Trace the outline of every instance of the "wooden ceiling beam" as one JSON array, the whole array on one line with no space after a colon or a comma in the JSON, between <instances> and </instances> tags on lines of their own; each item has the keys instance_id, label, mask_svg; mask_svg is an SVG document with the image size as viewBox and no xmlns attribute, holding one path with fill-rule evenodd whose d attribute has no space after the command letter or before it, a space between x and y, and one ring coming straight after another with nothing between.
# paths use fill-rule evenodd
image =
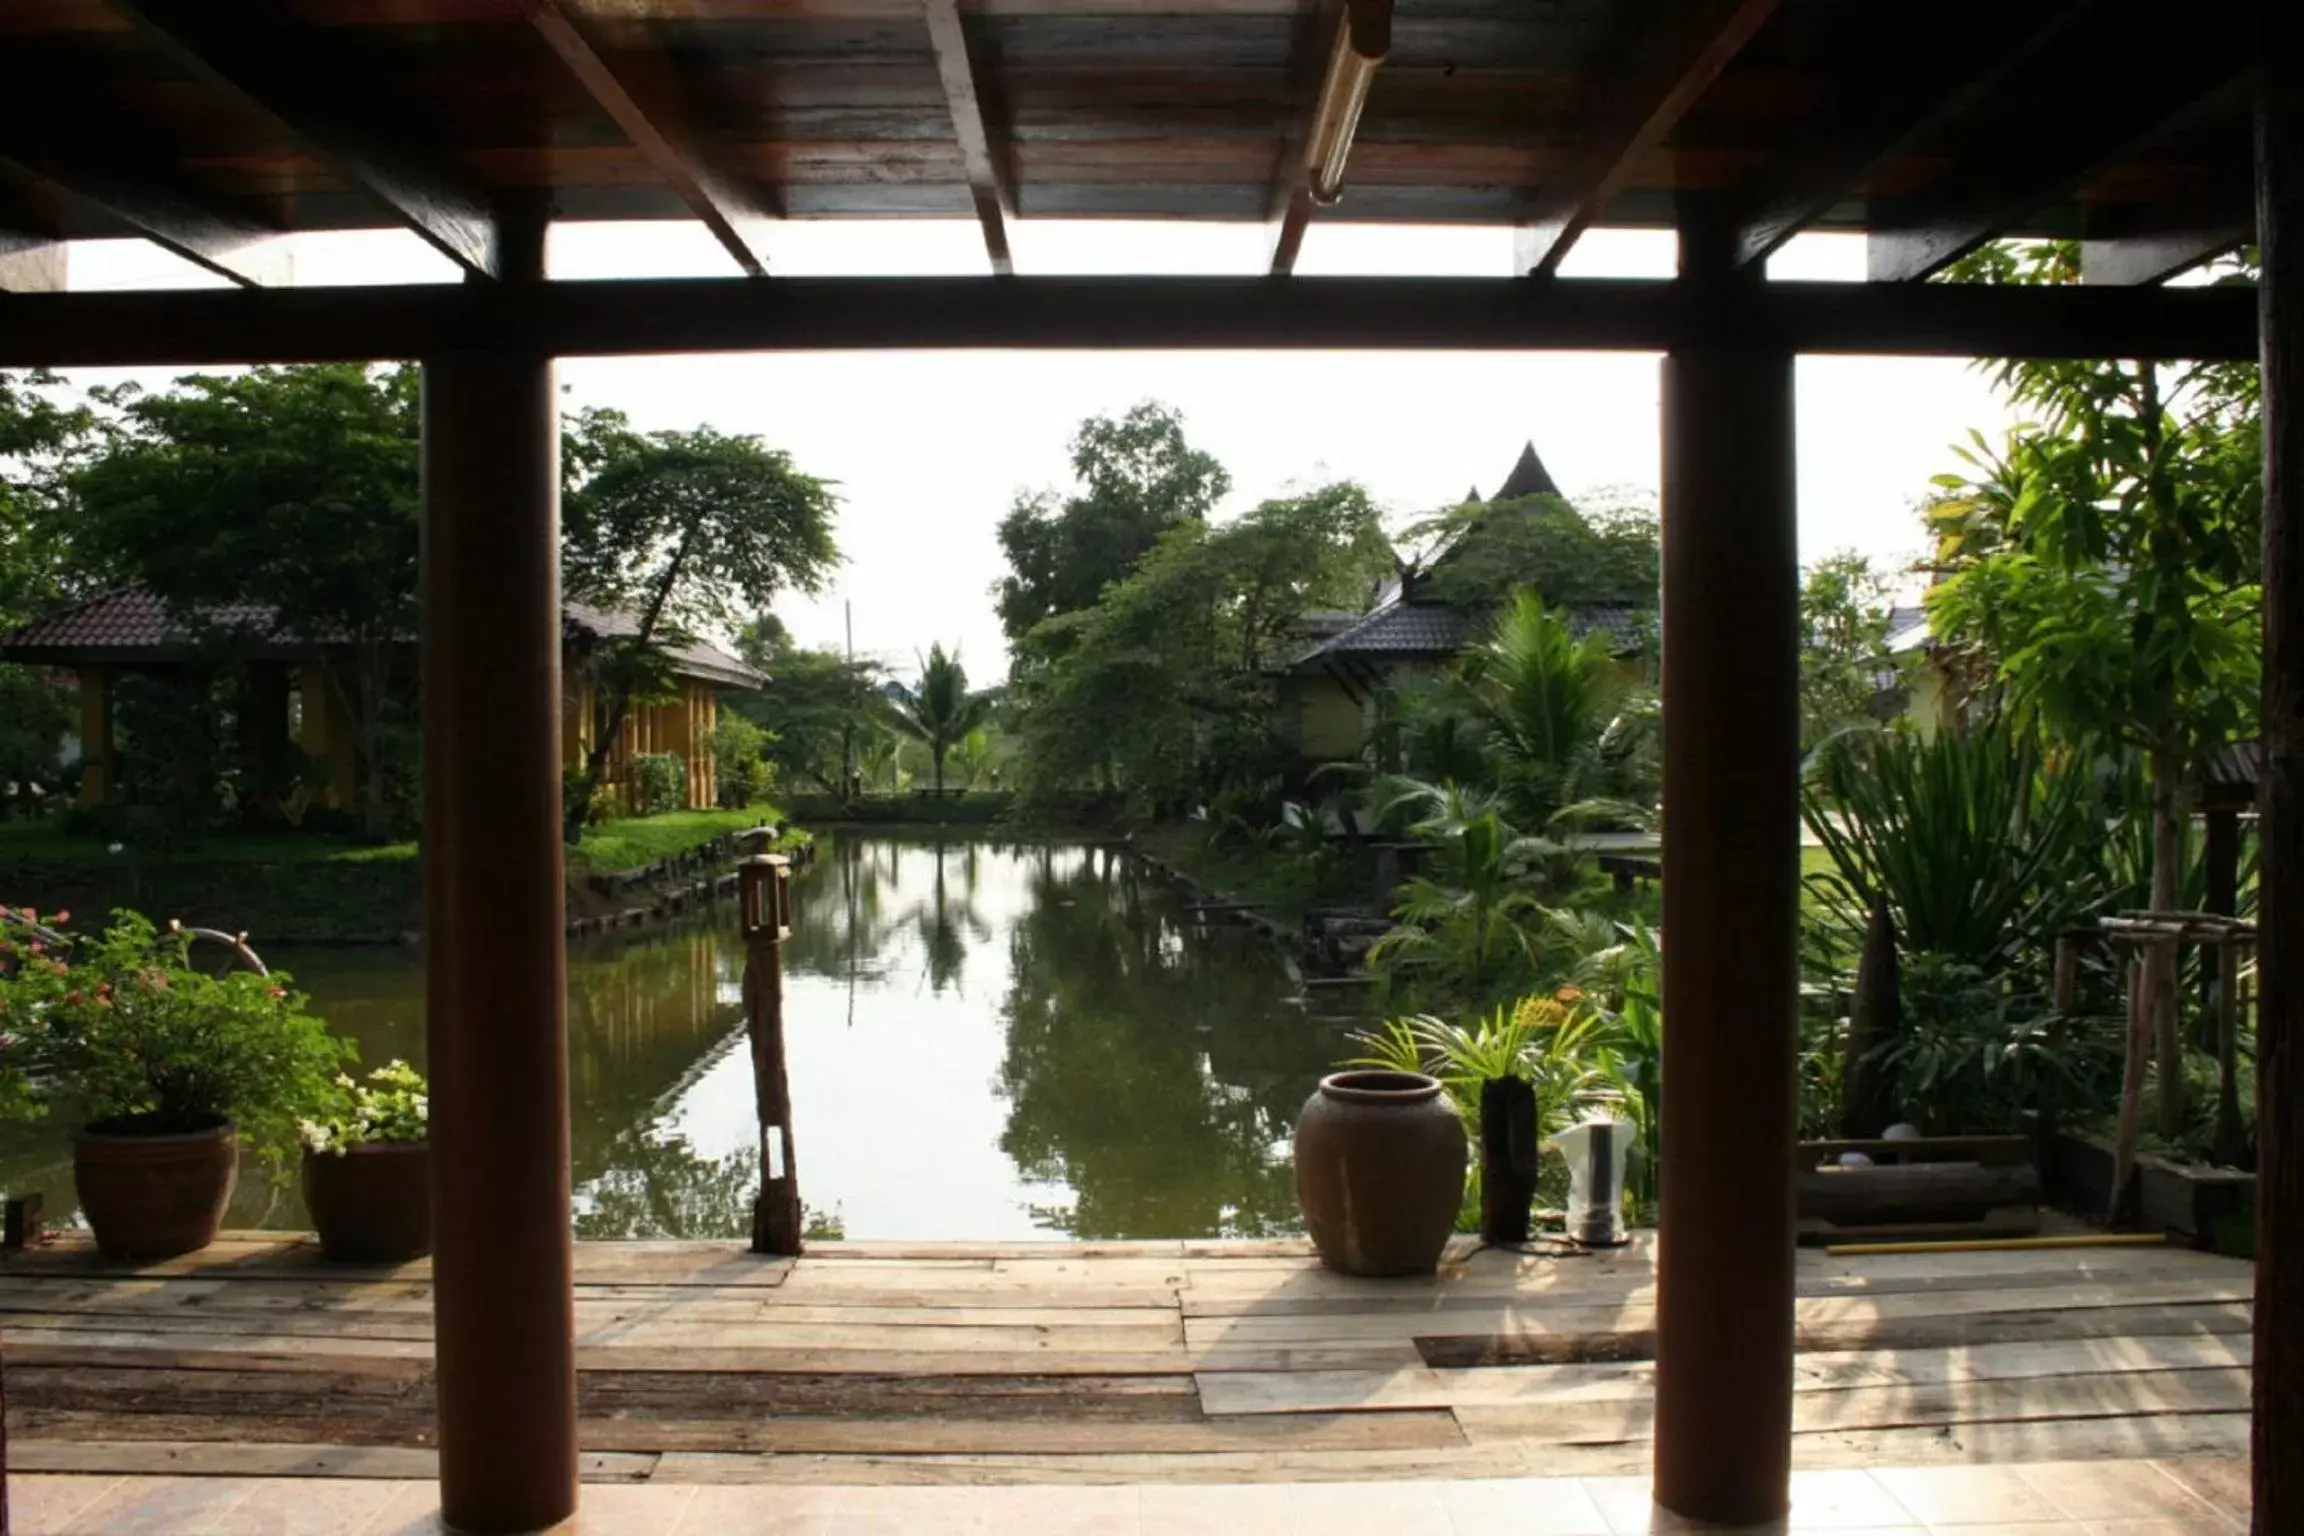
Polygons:
<instances>
[{"instance_id":1,"label":"wooden ceiling beam","mask_svg":"<svg viewBox=\"0 0 2304 1536\"><path fill-rule=\"evenodd\" d=\"M460 348L507 345L573 357L705 352L990 348L1623 350L1661 352L1716 334L1722 318L1682 282L1573 279L1534 284L1503 279L1295 278L1283 284L1256 278L1077 278L687 279L563 281L525 289L472 283L380 288L10 295L0 333L0 368L274 362L404 358ZM1773 282L1748 296L1733 318L1739 333L1803 352L1872 355L2253 359L2256 346L2256 295L2249 289Z\"/></svg>"},{"instance_id":2,"label":"wooden ceiling beam","mask_svg":"<svg viewBox=\"0 0 2304 1536\"><path fill-rule=\"evenodd\" d=\"M1868 242L1868 275L1875 282L1920 282L2069 197L2095 177L2131 162L2204 123L2242 116L2253 94L2253 77L2217 39L2158 28L2158 46L2139 46L2138 39L2156 32L2142 24L2144 0L2094 7L2087 35L2042 51L2020 76L2003 81L1999 92L2022 114L2003 151L1963 156L1967 169L1939 191L1923 191L1912 206L1875 219Z\"/></svg>"},{"instance_id":3,"label":"wooden ceiling beam","mask_svg":"<svg viewBox=\"0 0 2304 1536\"><path fill-rule=\"evenodd\" d=\"M498 276L497 231L487 188L458 168L410 149L404 126L359 123L344 115L330 94L358 72L358 63L340 58L337 45L318 28L286 28L271 8L204 0L107 0L112 9L131 21L196 77L268 119L322 163L375 196L400 221L468 273L491 278Z\"/></svg>"},{"instance_id":4,"label":"wooden ceiling beam","mask_svg":"<svg viewBox=\"0 0 2304 1536\"><path fill-rule=\"evenodd\" d=\"M768 268L765 250L746 230L776 216L761 196L716 168L715 159L686 124L667 60L653 48L644 57L628 46L614 62L567 0L534 0L528 17L539 34L600 108L613 121L748 276L764 276Z\"/></svg>"},{"instance_id":5,"label":"wooden ceiling beam","mask_svg":"<svg viewBox=\"0 0 2304 1536\"><path fill-rule=\"evenodd\" d=\"M1889 84L1855 104L1864 121L1844 147L1806 160L1793 159L1794 173L1755 196L1740 222L1733 258L1739 268L1765 259L1836 206L1856 196L1883 166L1930 140L1973 109L2044 50L2069 34L2100 0L2070 0L2043 23L2001 49L1983 49L1984 68L1971 67L1978 52L1970 29L1930 12L1915 46L1942 47L1950 37L1961 78L1950 81L1908 62Z\"/></svg>"},{"instance_id":6,"label":"wooden ceiling beam","mask_svg":"<svg viewBox=\"0 0 2304 1536\"><path fill-rule=\"evenodd\" d=\"M1649 154L1658 149L1740 50L1776 10L1780 0L1682 0L1650 31L1640 54L1620 76L1626 82L1607 109L1611 113L1570 169L1533 200L1516 233L1515 268L1532 276L1551 276L1584 232L1597 223Z\"/></svg>"},{"instance_id":7,"label":"wooden ceiling beam","mask_svg":"<svg viewBox=\"0 0 2304 1536\"><path fill-rule=\"evenodd\" d=\"M2256 218L2245 197L2219 205L2192 203L2181 209L2154 209L2126 227L2091 230L2081 241L2081 281L2085 284L2111 286L2158 284L2254 241Z\"/></svg>"},{"instance_id":8,"label":"wooden ceiling beam","mask_svg":"<svg viewBox=\"0 0 2304 1536\"><path fill-rule=\"evenodd\" d=\"M32 293L63 292L67 284L66 244L6 179L0 177L0 292Z\"/></svg>"},{"instance_id":9,"label":"wooden ceiling beam","mask_svg":"<svg viewBox=\"0 0 2304 1536\"><path fill-rule=\"evenodd\" d=\"M139 236L234 283L247 287L283 286L290 278L289 250L283 232L260 222L253 214L198 187L170 169L136 161L108 140L101 143L61 133L19 142L0 131L0 163L56 195L79 199L121 225L123 234ZM27 124L56 123L52 104L25 109L21 117Z\"/></svg>"},{"instance_id":10,"label":"wooden ceiling beam","mask_svg":"<svg viewBox=\"0 0 2304 1536\"><path fill-rule=\"evenodd\" d=\"M1007 224L1015 217L1012 186L993 143L979 74L971 61L957 0L923 0L923 13L973 203L993 271L999 276L1012 276L1014 269Z\"/></svg>"}]
</instances>

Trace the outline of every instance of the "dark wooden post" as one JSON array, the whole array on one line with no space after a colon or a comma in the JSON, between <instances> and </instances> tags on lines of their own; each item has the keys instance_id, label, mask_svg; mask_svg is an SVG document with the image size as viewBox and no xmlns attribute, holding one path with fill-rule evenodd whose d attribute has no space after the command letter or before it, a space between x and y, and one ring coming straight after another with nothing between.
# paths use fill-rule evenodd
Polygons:
<instances>
[{"instance_id":1,"label":"dark wooden post","mask_svg":"<svg viewBox=\"0 0 2304 1536\"><path fill-rule=\"evenodd\" d=\"M1664 1008L1663 1139L1654 1500L1673 1514L1722 1523L1756 1523L1783 1516L1788 1500L1792 1392L1798 869L1797 570L1793 355L1748 333L1739 320L1761 277L1731 269L1729 235L1706 209L1683 215L1681 270L1710 334L1665 359L1663 401Z\"/></svg>"},{"instance_id":2,"label":"dark wooden post","mask_svg":"<svg viewBox=\"0 0 2304 1536\"><path fill-rule=\"evenodd\" d=\"M755 1206L752 1251L765 1254L796 1256L802 1251L804 1216L798 1189L782 1006L781 943L789 934L789 861L781 855L754 855L740 866L740 926L746 945L744 996L760 1133L761 1190Z\"/></svg>"},{"instance_id":3,"label":"dark wooden post","mask_svg":"<svg viewBox=\"0 0 2304 1536\"><path fill-rule=\"evenodd\" d=\"M2257 1182L2253 1453L2254 1530L2265 1535L2304 1530L2304 746L2304 22L2291 0L2258 0L2258 236L2261 264L2260 322L2265 452L2263 518L2264 681L2260 799Z\"/></svg>"},{"instance_id":4,"label":"dark wooden post","mask_svg":"<svg viewBox=\"0 0 2304 1536\"><path fill-rule=\"evenodd\" d=\"M427 1014L432 1093L435 1313L441 1496L444 1522L458 1531L499 1532L543 1528L572 1515L578 1500L561 838L558 416L552 359L508 347L424 359L422 600ZM506 227L508 271L542 276L541 214Z\"/></svg>"}]
</instances>

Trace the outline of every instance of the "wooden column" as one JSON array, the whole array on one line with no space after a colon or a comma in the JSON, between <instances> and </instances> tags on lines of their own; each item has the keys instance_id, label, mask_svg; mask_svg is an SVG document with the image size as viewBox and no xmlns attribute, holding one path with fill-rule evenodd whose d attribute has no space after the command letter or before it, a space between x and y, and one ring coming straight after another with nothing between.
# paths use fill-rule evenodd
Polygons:
<instances>
[{"instance_id":1,"label":"wooden column","mask_svg":"<svg viewBox=\"0 0 2304 1536\"><path fill-rule=\"evenodd\" d=\"M1702 298L1706 338L1665 358L1663 400L1664 1009L1670 1022L1664 1043L1655 1502L1678 1515L1727 1524L1771 1520L1787 1511L1791 1421L1798 871L1797 569L1792 354L1752 340L1738 319L1759 278L1732 270L1730 233L1701 208L1682 217L1682 277Z\"/></svg>"},{"instance_id":2,"label":"wooden column","mask_svg":"<svg viewBox=\"0 0 2304 1536\"><path fill-rule=\"evenodd\" d=\"M550 357L503 348L429 356L424 365L422 607L427 1009L432 1095L436 1368L443 1519L458 1531L538 1530L570 1516L577 1504L569 1127L564 992L557 400ZM541 276L542 219L507 221L507 259L524 250L529 278Z\"/></svg>"},{"instance_id":3,"label":"wooden column","mask_svg":"<svg viewBox=\"0 0 2304 1536\"><path fill-rule=\"evenodd\" d=\"M2258 87L2258 236L2261 261L2260 322L2265 450L2263 518L2263 694L2260 796L2257 1185L2253 1453L2254 1529L2261 1534L2304 1530L2304 24L2291 0L2256 0Z\"/></svg>"},{"instance_id":4,"label":"wooden column","mask_svg":"<svg viewBox=\"0 0 2304 1536\"><path fill-rule=\"evenodd\" d=\"M101 805L109 801L112 746L110 698L110 672L102 666L85 666L80 669L81 737L82 770L78 802L85 806Z\"/></svg>"}]
</instances>

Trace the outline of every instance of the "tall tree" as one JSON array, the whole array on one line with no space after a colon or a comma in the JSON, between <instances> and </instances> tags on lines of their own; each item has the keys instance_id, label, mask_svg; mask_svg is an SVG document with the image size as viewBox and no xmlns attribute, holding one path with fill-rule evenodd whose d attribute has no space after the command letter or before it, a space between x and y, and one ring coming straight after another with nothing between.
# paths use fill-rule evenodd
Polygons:
<instances>
[{"instance_id":1,"label":"tall tree","mask_svg":"<svg viewBox=\"0 0 2304 1536\"><path fill-rule=\"evenodd\" d=\"M1392 558L1374 506L1359 486L1341 482L1299 497L1266 502L1222 527L1189 521L1172 528L1134 574L1110 587L1092 609L1048 619L1032 638L1052 660L1022 686L1019 717L1027 791L1065 790L1086 783L1123 783L1159 804L1214 792L1229 783L1267 777L1277 764L1273 677L1263 666L1295 642L1304 612L1356 603ZM1060 628L1056 643L1042 643L1045 630Z\"/></svg>"},{"instance_id":2,"label":"tall tree","mask_svg":"<svg viewBox=\"0 0 2304 1536\"><path fill-rule=\"evenodd\" d=\"M845 797L858 743L879 725L886 712L883 669L871 659L851 659L837 651L793 645L781 622L766 614L740 630L736 647L740 657L770 678L763 692L735 697L730 704L769 732L766 754L781 780L806 785L825 795Z\"/></svg>"},{"instance_id":3,"label":"tall tree","mask_svg":"<svg viewBox=\"0 0 2304 1536\"><path fill-rule=\"evenodd\" d=\"M666 646L711 630L732 628L786 588L815 592L839 560L832 529L838 503L830 485L797 469L789 455L755 437L712 430L637 432L621 413L595 409L581 413L571 428L563 522L563 587L570 595L630 612L636 621L633 635L607 639L591 659L604 701L585 763L568 797L568 835L572 841L632 706L663 687Z\"/></svg>"},{"instance_id":4,"label":"tall tree","mask_svg":"<svg viewBox=\"0 0 2304 1536\"><path fill-rule=\"evenodd\" d=\"M1996 448L1978 439L1964 455L1970 471L1938 479L1947 495L1930 511L1943 577L1928 599L1940 635L1990 656L2012 704L2070 746L2134 752L2149 774L2154 849L2152 906L2175 908L2181 886L2182 791L2216 751L2253 731L2259 697L2261 465L2256 370L2246 365L2178 366L2141 362L2021 361L1997 365L2001 382L2032 417ZM1970 273L1994 281L2057 283L2077 281L2077 252L2069 243L1986 251ZM2148 981L2162 1057L2161 1126L2173 1136L2183 1108L2173 978L2162 964Z\"/></svg>"},{"instance_id":5,"label":"tall tree","mask_svg":"<svg viewBox=\"0 0 2304 1536\"><path fill-rule=\"evenodd\" d=\"M992 703L988 695L969 692L967 675L956 650L948 654L938 642L923 660L920 679L915 686L893 704L893 717L900 728L927 747L932 760L934 788L939 799L943 795L945 763L953 748L985 719Z\"/></svg>"},{"instance_id":6,"label":"tall tree","mask_svg":"<svg viewBox=\"0 0 2304 1536\"><path fill-rule=\"evenodd\" d=\"M1046 619L1091 608L1106 587L1127 577L1167 531L1183 522L1203 522L1232 485L1229 474L1214 457L1188 444L1180 411L1149 400L1118 417L1098 416L1084 420L1071 441L1071 462L1080 490L1066 498L1047 491L1021 496L999 526L998 537L1011 569L995 590L1003 630L1020 665L1032 654L1025 638Z\"/></svg>"},{"instance_id":7,"label":"tall tree","mask_svg":"<svg viewBox=\"0 0 2304 1536\"><path fill-rule=\"evenodd\" d=\"M72 593L85 578L79 567L71 517L63 515L62 487L70 467L85 445L93 421L87 409L59 400L61 380L37 373L19 378L0 373L0 633L30 619L44 606ZM36 668L0 665L0 798L55 779L59 744L71 724L68 696Z\"/></svg>"},{"instance_id":8,"label":"tall tree","mask_svg":"<svg viewBox=\"0 0 2304 1536\"><path fill-rule=\"evenodd\" d=\"M1890 584L1861 553L1845 549L1816 562L1805 571L1800 598L1801 642L1801 729L1803 748L1811 748L1833 733L1853 725L1876 723L1883 717L1883 702L1895 700L1896 661L1887 648L1891 619Z\"/></svg>"},{"instance_id":9,"label":"tall tree","mask_svg":"<svg viewBox=\"0 0 2304 1536\"><path fill-rule=\"evenodd\" d=\"M110 412L105 450L77 473L74 488L89 544L103 562L157 592L182 628L199 635L246 641L289 641L318 646L328 687L345 706L364 768L363 822L371 833L382 833L386 823L385 747L397 698L412 684L406 641L414 634L419 486L416 370L334 364L257 370L230 377L193 375L149 395L129 385L97 395Z\"/></svg>"}]
</instances>

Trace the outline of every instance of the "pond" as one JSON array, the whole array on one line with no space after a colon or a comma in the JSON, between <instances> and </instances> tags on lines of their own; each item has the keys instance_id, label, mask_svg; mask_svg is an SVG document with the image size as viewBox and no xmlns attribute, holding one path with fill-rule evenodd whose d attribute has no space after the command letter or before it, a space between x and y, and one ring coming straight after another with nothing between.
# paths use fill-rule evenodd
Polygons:
<instances>
[{"instance_id":1,"label":"pond","mask_svg":"<svg viewBox=\"0 0 2304 1536\"><path fill-rule=\"evenodd\" d=\"M798 1174L808 1208L854 1238L972 1239L1245 1236L1293 1230L1299 1218L1286 1147L1294 1116L1322 1070L1351 1051L1351 1022L1307 1014L1276 951L1242 928L1202 924L1123 853L1095 848L839 835L795 887L794 931L785 951L786 1009ZM742 953L731 903L666 927L570 941L569 1000L576 1230L586 1238L744 1236L758 1176L755 1115L740 1004ZM370 1064L423 1056L422 956L407 949L270 951ZM51 1223L73 1209L65 1126L9 1127L0 1145L0 1184L43 1191ZM305 1221L294 1190L245 1168L229 1224L297 1228Z\"/></svg>"}]
</instances>

